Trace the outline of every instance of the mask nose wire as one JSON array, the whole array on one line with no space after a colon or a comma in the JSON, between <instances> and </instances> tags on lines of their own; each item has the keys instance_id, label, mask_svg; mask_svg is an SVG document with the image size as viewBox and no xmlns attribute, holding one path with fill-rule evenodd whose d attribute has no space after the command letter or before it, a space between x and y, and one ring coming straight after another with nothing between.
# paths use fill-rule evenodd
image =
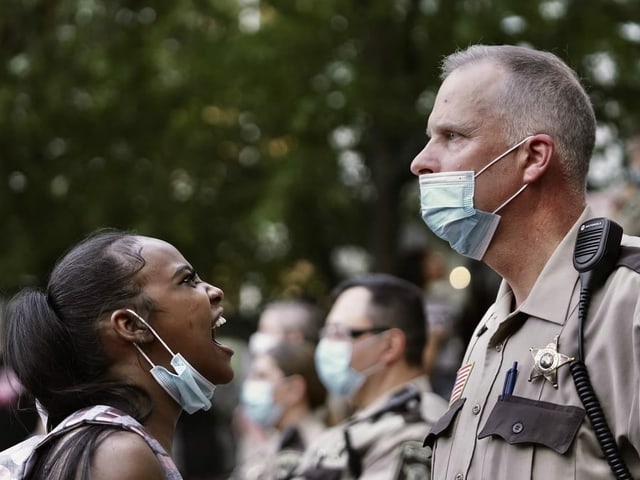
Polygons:
<instances>
[{"instance_id":1,"label":"mask nose wire","mask_svg":"<svg viewBox=\"0 0 640 480\"><path fill-rule=\"evenodd\" d=\"M160 342L169 353L173 356L175 356L175 354L164 341L159 335L150 325L150 324L134 311L130 309L125 310L130 313L140 320L152 333ZM134 341L134 345L145 358L152 366L156 366L150 359Z\"/></svg>"}]
</instances>

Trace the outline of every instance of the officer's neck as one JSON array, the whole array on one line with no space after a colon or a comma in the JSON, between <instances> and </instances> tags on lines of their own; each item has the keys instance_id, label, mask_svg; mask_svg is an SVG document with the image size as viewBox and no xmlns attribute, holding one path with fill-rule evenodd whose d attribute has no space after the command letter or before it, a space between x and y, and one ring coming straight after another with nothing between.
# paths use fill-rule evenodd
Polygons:
<instances>
[{"instance_id":1,"label":"officer's neck","mask_svg":"<svg viewBox=\"0 0 640 480\"><path fill-rule=\"evenodd\" d=\"M352 398L352 404L356 410L362 410L368 407L382 397L388 394L403 385L424 374L420 368L412 367L407 365L403 362L398 362L370 375Z\"/></svg>"}]
</instances>

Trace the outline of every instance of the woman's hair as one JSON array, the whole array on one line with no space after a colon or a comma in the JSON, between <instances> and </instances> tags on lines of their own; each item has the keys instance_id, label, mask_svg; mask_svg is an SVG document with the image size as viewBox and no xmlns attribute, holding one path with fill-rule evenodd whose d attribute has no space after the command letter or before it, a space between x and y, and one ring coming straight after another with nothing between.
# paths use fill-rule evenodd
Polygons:
<instances>
[{"instance_id":1,"label":"woman's hair","mask_svg":"<svg viewBox=\"0 0 640 480\"><path fill-rule=\"evenodd\" d=\"M24 387L43 405L48 415L47 431L78 409L99 404L113 406L142 422L151 413L151 400L148 394L139 387L108 376L110 363L101 340L99 322L115 309L129 307L148 313L154 306L142 293L141 279L137 274L145 264L135 234L114 230L100 230L85 238L58 260L51 273L45 290L31 288L22 290L7 303L4 320L4 356L6 364L13 369ZM81 459L82 451L78 447L75 457L62 460L73 473L81 460L86 470L86 458ZM85 446L102 441L97 438L86 442Z\"/></svg>"},{"instance_id":2,"label":"woman's hair","mask_svg":"<svg viewBox=\"0 0 640 480\"><path fill-rule=\"evenodd\" d=\"M318 376L315 366L314 359L314 345L306 342L284 342L279 343L268 351L267 355L271 357L285 376L300 375L305 379L307 387L307 399L311 409L315 409L325 404L326 395L326 391Z\"/></svg>"}]
</instances>

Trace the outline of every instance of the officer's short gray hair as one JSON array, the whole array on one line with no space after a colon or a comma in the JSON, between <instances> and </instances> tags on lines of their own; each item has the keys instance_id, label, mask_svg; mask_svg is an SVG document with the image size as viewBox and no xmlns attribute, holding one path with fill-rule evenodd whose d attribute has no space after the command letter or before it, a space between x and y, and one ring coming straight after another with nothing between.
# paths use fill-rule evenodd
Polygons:
<instances>
[{"instance_id":1,"label":"officer's short gray hair","mask_svg":"<svg viewBox=\"0 0 640 480\"><path fill-rule=\"evenodd\" d=\"M446 57L442 63L441 76L443 80L455 70L473 64L486 61L493 63L504 72L504 87L496 98L479 99L487 102L487 110L494 113L495 118L503 122L503 133L508 144L514 144L527 136L538 133L545 133L554 138L563 170L571 185L583 192L586 187L586 179L595 143L596 119L590 99L574 71L562 60L552 53L519 46L505 45L492 46L486 45L473 45L464 50L458 51Z\"/></svg>"}]
</instances>

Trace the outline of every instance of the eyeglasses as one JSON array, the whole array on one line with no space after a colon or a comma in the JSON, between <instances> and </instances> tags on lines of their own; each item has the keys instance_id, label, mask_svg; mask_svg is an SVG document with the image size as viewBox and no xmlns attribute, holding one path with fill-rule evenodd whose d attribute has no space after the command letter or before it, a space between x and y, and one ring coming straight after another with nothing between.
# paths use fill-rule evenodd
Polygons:
<instances>
[{"instance_id":1,"label":"eyeglasses","mask_svg":"<svg viewBox=\"0 0 640 480\"><path fill-rule=\"evenodd\" d=\"M388 330L392 327L373 327L361 329L351 329L340 326L334 324L323 327L320 331L320 337L323 338L327 337L344 339L348 338L352 339L356 339L366 334L370 333L377 334Z\"/></svg>"}]
</instances>

